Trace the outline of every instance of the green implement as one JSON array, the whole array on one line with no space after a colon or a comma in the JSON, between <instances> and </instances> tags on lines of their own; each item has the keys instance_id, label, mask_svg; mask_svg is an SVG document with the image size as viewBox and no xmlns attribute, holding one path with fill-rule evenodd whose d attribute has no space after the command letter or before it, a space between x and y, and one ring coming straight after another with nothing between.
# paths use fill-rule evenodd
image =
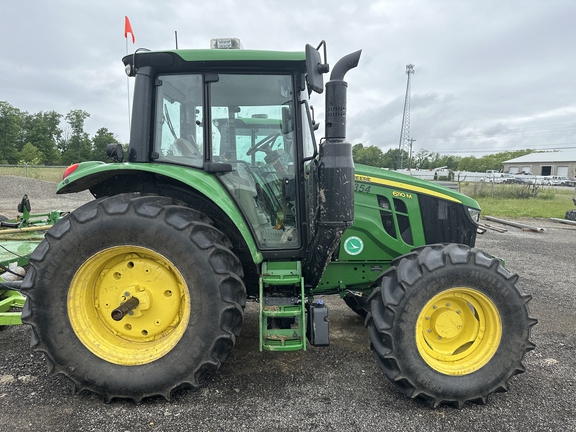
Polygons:
<instances>
[{"instance_id":1,"label":"green implement","mask_svg":"<svg viewBox=\"0 0 576 432\"><path fill-rule=\"evenodd\" d=\"M17 209L20 214L14 219L9 219L4 216L0 216L0 326L21 324L21 310L24 306L25 298L18 290L28 265L30 256L44 238L44 233L65 214L60 211L53 211L42 214L30 214L31 208L29 198L25 194Z\"/></svg>"}]
</instances>

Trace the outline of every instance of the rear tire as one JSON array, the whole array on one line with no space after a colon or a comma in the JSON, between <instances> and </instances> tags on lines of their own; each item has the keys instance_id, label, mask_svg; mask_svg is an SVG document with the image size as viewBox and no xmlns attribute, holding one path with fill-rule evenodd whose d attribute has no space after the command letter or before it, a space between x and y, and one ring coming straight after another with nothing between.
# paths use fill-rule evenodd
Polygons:
<instances>
[{"instance_id":1,"label":"rear tire","mask_svg":"<svg viewBox=\"0 0 576 432\"><path fill-rule=\"evenodd\" d=\"M509 378L524 371L522 361L525 353L535 347L529 340L530 328L538 322L530 317L527 303L531 298L516 283L518 276L510 273L497 260L476 249L460 244L426 246L394 261L391 268L380 277L378 286L369 298L370 308L366 321L370 336L371 347L378 365L401 392L412 398L420 399L434 407L445 404L461 407L468 401L484 404L492 392L507 391Z\"/></svg>"},{"instance_id":2,"label":"rear tire","mask_svg":"<svg viewBox=\"0 0 576 432\"><path fill-rule=\"evenodd\" d=\"M176 389L198 387L208 374L218 368L232 349L240 332L246 295L242 279L242 268L238 259L230 250L230 243L223 233L214 228L205 216L166 197L124 194L87 203L53 226L30 258L31 268L23 284L23 291L27 298L22 317L33 328L31 347L44 353L53 372L64 375L74 383L75 391L89 390L103 396L107 402L115 398L126 398L138 401L158 394L169 400ZM120 321L111 319L111 311L131 297L137 297L140 304Z\"/></svg>"},{"instance_id":3,"label":"rear tire","mask_svg":"<svg viewBox=\"0 0 576 432\"><path fill-rule=\"evenodd\" d=\"M565 215L565 219L573 221L576 221L576 210L568 210Z\"/></svg>"}]
</instances>

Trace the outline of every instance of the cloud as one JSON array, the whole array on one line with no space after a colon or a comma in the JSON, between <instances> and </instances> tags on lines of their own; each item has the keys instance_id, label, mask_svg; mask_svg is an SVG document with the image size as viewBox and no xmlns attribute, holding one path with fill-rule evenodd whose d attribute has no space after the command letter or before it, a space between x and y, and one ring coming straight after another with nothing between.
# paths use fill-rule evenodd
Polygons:
<instances>
[{"instance_id":1,"label":"cloud","mask_svg":"<svg viewBox=\"0 0 576 432\"><path fill-rule=\"evenodd\" d=\"M55 110L64 115L72 109L83 109L91 114L85 129L92 135L101 127L106 127L122 141L128 142L128 88L121 58L138 47L154 49L173 49L177 30L180 48L207 48L211 37L240 37L245 48L276 50L302 50L307 42L316 46L322 39L327 41L329 62L333 65L342 56L358 49L363 49L359 67L347 74L349 107L348 126L349 140L388 149L398 146L406 85L405 64L415 64L411 96L411 133L418 148L446 153L468 151L474 155L519 146L547 148L553 145L576 146L576 81L574 77L576 58L574 54L576 3L572 0L509 2L494 0L471 2L408 0L367 1L342 3L324 1L264 2L255 0L207 2L201 3L176 0L166 3L151 0L82 2L70 0L31 1L6 3L0 16L0 97L19 109L30 112ZM129 15L137 44L127 43L123 36L124 15ZM322 96L315 96L313 102L321 114Z\"/></svg>"}]
</instances>

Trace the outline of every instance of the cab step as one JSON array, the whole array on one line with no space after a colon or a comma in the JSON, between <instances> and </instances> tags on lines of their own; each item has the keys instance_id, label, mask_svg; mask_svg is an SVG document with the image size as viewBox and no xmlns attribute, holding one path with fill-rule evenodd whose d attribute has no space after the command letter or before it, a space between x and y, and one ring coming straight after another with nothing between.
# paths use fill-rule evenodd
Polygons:
<instances>
[{"instance_id":1,"label":"cab step","mask_svg":"<svg viewBox=\"0 0 576 432\"><path fill-rule=\"evenodd\" d=\"M262 267L262 275L259 282L260 315L259 320L260 330L259 347L260 351L287 351L306 350L306 315L304 289L304 283L301 271L301 263L297 260L287 262L263 262ZM274 296L267 288L274 287L287 288L293 286L292 292L300 294L296 296Z\"/></svg>"}]
</instances>

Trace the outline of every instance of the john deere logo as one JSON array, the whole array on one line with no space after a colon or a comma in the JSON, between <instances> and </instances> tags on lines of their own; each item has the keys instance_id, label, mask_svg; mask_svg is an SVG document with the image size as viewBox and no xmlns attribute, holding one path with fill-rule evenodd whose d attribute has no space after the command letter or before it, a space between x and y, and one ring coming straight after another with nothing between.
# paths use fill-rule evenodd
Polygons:
<instances>
[{"instance_id":1,"label":"john deere logo","mask_svg":"<svg viewBox=\"0 0 576 432\"><path fill-rule=\"evenodd\" d=\"M348 238L347 238L345 242L344 243L344 248L347 253L351 255L357 255L361 253L364 247L363 241L358 237L356 236L352 236Z\"/></svg>"}]
</instances>

